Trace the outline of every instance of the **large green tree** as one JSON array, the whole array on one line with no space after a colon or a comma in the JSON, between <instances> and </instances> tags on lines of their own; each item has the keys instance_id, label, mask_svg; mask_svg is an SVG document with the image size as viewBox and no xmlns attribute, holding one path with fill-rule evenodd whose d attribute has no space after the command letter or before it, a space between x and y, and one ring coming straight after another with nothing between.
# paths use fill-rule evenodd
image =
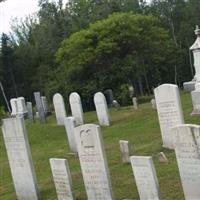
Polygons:
<instances>
[{"instance_id":1,"label":"large green tree","mask_svg":"<svg viewBox=\"0 0 200 200\"><path fill-rule=\"evenodd\" d=\"M128 83L135 83L135 87L139 89L141 94L142 92L150 90L150 88L157 85L161 80L160 75L163 69L167 67L167 62L166 58L169 56L171 51L170 42L167 32L159 26L158 21L155 17L151 16L136 15L132 13L112 14L108 19L99 21L89 26L89 28L71 35L69 39L64 40L60 48L57 53L57 61L59 65L59 68L56 72L59 81L58 88L68 93L74 90L79 91L83 97L87 98L95 92L101 90L108 88L112 88L115 92L119 91L120 85Z\"/></svg>"}]
</instances>

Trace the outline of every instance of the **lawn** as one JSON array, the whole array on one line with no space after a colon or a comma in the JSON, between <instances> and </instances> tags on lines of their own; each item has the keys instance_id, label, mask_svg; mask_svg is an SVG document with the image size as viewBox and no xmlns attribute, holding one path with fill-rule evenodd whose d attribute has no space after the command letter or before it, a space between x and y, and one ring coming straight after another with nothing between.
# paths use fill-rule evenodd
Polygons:
<instances>
[{"instance_id":1,"label":"lawn","mask_svg":"<svg viewBox=\"0 0 200 200\"><path fill-rule=\"evenodd\" d=\"M153 157L162 195L164 200L179 200L184 199L174 151L162 148L161 136L156 111L151 109L151 103L145 103L140 105L137 111L133 110L133 106L123 107L120 110L110 109L112 123L110 127L102 128L102 132L104 141L104 145L106 152L114 195L116 200L129 199L139 199L131 167L129 164L122 164L119 149L119 139L129 140L133 150L133 155L147 155ZM55 116L50 116L48 119L46 124L41 124L37 122L33 124L27 121L26 124L32 155L37 177L42 200L53 200L57 199L49 163L49 158L65 158L68 160L72 177L74 191L77 200L82 200L86 199L86 195L81 172L78 157L70 154L67 138L64 127L56 125ZM5 200L15 200L16 198L11 175L4 144L2 135L1 133L0 150L0 199ZM192 105L190 93L182 93L181 97L182 101L185 119L186 123L200 124L200 118L195 118L190 116L192 109ZM89 112L84 114L85 122L98 124L95 112ZM162 164L158 162L158 153L162 151L165 153L169 160L169 164Z\"/></svg>"}]
</instances>

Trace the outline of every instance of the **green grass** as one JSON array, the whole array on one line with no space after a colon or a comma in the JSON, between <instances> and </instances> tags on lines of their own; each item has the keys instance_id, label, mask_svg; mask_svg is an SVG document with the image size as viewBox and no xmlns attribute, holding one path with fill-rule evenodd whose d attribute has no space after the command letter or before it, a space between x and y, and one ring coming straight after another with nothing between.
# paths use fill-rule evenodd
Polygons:
<instances>
[{"instance_id":1,"label":"green grass","mask_svg":"<svg viewBox=\"0 0 200 200\"><path fill-rule=\"evenodd\" d=\"M126 199L139 199L132 171L131 166L127 164L122 164L119 149L119 140L122 139L128 140L132 146L134 155L148 155L153 157L154 162L162 194L164 200L179 200L184 199L174 151L162 148L161 136L156 111L151 109L150 103L147 103L140 105L139 110L134 111L132 107L124 107L119 110L110 109L112 121L111 127L101 128L104 140L104 144L108 161L114 195L116 200ZM46 124L41 124L37 122L33 124L26 122L33 160L36 172L42 200L52 200L56 199L56 195L49 164L49 158L55 157L58 158L65 158L68 160L71 172L74 190L77 200L82 200L86 199L86 195L79 163L78 157L69 154L69 147L65 131L63 126L56 126L55 116L50 116ZM2 135L1 133L0 152L0 199L5 200L14 200L16 198L4 144ZM182 93L182 101L185 119L186 123L200 124L200 118L194 118L190 116L192 110L190 93ZM84 117L87 123L97 123L96 112L87 112ZM160 164L158 161L158 153L162 151L165 153L169 160L169 164Z\"/></svg>"}]
</instances>

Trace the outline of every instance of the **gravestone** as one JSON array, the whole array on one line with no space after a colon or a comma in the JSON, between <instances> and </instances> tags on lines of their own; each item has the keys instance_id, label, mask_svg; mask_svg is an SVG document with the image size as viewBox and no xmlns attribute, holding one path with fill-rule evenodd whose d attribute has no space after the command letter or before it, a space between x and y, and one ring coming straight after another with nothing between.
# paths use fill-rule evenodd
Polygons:
<instances>
[{"instance_id":1,"label":"gravestone","mask_svg":"<svg viewBox=\"0 0 200 200\"><path fill-rule=\"evenodd\" d=\"M153 162L151 157L149 156L131 156L130 158L133 171L137 187L140 199L141 200L161 200L161 196L159 186L157 177Z\"/></svg>"},{"instance_id":2,"label":"gravestone","mask_svg":"<svg viewBox=\"0 0 200 200\"><path fill-rule=\"evenodd\" d=\"M28 115L28 119L33 122L34 120L33 111L32 106L32 102L27 102L27 107Z\"/></svg>"},{"instance_id":3,"label":"gravestone","mask_svg":"<svg viewBox=\"0 0 200 200\"><path fill-rule=\"evenodd\" d=\"M25 101L24 97L18 97L17 100L17 107L18 111L17 115L25 117L27 117L27 110Z\"/></svg>"},{"instance_id":4,"label":"gravestone","mask_svg":"<svg viewBox=\"0 0 200 200\"><path fill-rule=\"evenodd\" d=\"M39 116L40 121L44 123L45 121L46 123L46 118L43 106L42 104L40 92L34 92L34 96L36 104L37 109Z\"/></svg>"},{"instance_id":5,"label":"gravestone","mask_svg":"<svg viewBox=\"0 0 200 200\"><path fill-rule=\"evenodd\" d=\"M100 125L103 126L109 126L110 124L110 122L107 104L105 97L102 92L97 92L94 96L94 102L95 106L98 119Z\"/></svg>"},{"instance_id":6,"label":"gravestone","mask_svg":"<svg viewBox=\"0 0 200 200\"><path fill-rule=\"evenodd\" d=\"M41 100L46 117L49 113L48 106L48 104L46 96L41 96Z\"/></svg>"},{"instance_id":7,"label":"gravestone","mask_svg":"<svg viewBox=\"0 0 200 200\"><path fill-rule=\"evenodd\" d=\"M77 147L75 139L75 135L74 130L76 126L75 122L75 118L73 117L65 117L64 120L65 129L66 131L69 144L70 150L73 153L77 153L78 151L77 152Z\"/></svg>"},{"instance_id":8,"label":"gravestone","mask_svg":"<svg viewBox=\"0 0 200 200\"><path fill-rule=\"evenodd\" d=\"M130 163L131 149L129 143L129 141L124 140L120 140L119 142L121 154L123 164L124 163Z\"/></svg>"},{"instance_id":9,"label":"gravestone","mask_svg":"<svg viewBox=\"0 0 200 200\"><path fill-rule=\"evenodd\" d=\"M68 164L66 159L51 158L50 161L51 171L52 171L54 183L56 188L57 196L58 200L73 200L74 198L74 196L72 186L72 181Z\"/></svg>"},{"instance_id":10,"label":"gravestone","mask_svg":"<svg viewBox=\"0 0 200 200\"><path fill-rule=\"evenodd\" d=\"M163 143L163 147L170 148L168 149L173 149L173 135L172 128L178 125L183 124L184 124L184 120L181 103L179 92L177 85L169 84L164 84L154 89L154 91L158 115L160 126Z\"/></svg>"},{"instance_id":11,"label":"gravestone","mask_svg":"<svg viewBox=\"0 0 200 200\"><path fill-rule=\"evenodd\" d=\"M11 115L14 116L12 115L17 115L18 111L17 102L17 98L12 98L11 100L10 98L11 111L12 109Z\"/></svg>"},{"instance_id":12,"label":"gravestone","mask_svg":"<svg viewBox=\"0 0 200 200\"><path fill-rule=\"evenodd\" d=\"M110 105L111 105L114 99L114 97L112 89L107 89L102 93L104 93L106 100L109 106Z\"/></svg>"},{"instance_id":13,"label":"gravestone","mask_svg":"<svg viewBox=\"0 0 200 200\"><path fill-rule=\"evenodd\" d=\"M186 200L198 200L200 197L200 188L199 190L200 182L200 126L194 125L181 125L174 128L174 144L176 157L180 174L182 184L185 197Z\"/></svg>"},{"instance_id":14,"label":"gravestone","mask_svg":"<svg viewBox=\"0 0 200 200\"><path fill-rule=\"evenodd\" d=\"M159 159L158 159L160 163L169 163L169 160L168 159L164 153L165 152L160 152L158 155Z\"/></svg>"},{"instance_id":15,"label":"gravestone","mask_svg":"<svg viewBox=\"0 0 200 200\"><path fill-rule=\"evenodd\" d=\"M197 38L193 45L190 48L190 49L193 53L194 62L195 74L195 75L191 81L187 82L186 82L183 84L184 88L184 90L189 91L191 91L195 89L195 84L199 82L200 82L200 30L198 26L196 26L196 30L194 31L196 36L197 36Z\"/></svg>"},{"instance_id":16,"label":"gravestone","mask_svg":"<svg viewBox=\"0 0 200 200\"><path fill-rule=\"evenodd\" d=\"M193 110L191 114L191 116L200 116L200 83L196 83L195 86L195 90L191 92L192 102L193 106Z\"/></svg>"},{"instance_id":17,"label":"gravestone","mask_svg":"<svg viewBox=\"0 0 200 200\"><path fill-rule=\"evenodd\" d=\"M84 182L87 194L88 200L113 200L113 196L108 168L105 152L103 145L103 142L101 134L100 127L94 124L86 124L75 128L75 135L79 158L81 166Z\"/></svg>"},{"instance_id":18,"label":"gravestone","mask_svg":"<svg viewBox=\"0 0 200 200\"><path fill-rule=\"evenodd\" d=\"M133 97L132 100L134 109L137 110L138 108L138 102L136 97Z\"/></svg>"},{"instance_id":19,"label":"gravestone","mask_svg":"<svg viewBox=\"0 0 200 200\"><path fill-rule=\"evenodd\" d=\"M3 134L4 139L10 167L16 193L17 197L18 200L38 200L39 196L36 178L29 145L27 132L25 126L23 117L16 116L18 117L14 118L3 119L3 124L2 128Z\"/></svg>"},{"instance_id":20,"label":"gravestone","mask_svg":"<svg viewBox=\"0 0 200 200\"><path fill-rule=\"evenodd\" d=\"M81 99L78 93L74 92L70 94L69 98L70 106L72 114L72 115L75 119L76 123L76 125L80 125L84 124L83 113L82 105L81 100Z\"/></svg>"},{"instance_id":21,"label":"gravestone","mask_svg":"<svg viewBox=\"0 0 200 200\"><path fill-rule=\"evenodd\" d=\"M65 107L64 100L61 94L57 93L53 96L53 101L55 113L56 114L57 124L60 125L64 125L64 119L66 116L66 112Z\"/></svg>"},{"instance_id":22,"label":"gravestone","mask_svg":"<svg viewBox=\"0 0 200 200\"><path fill-rule=\"evenodd\" d=\"M152 109L156 110L157 109L156 104L156 103L155 99L152 99L151 102Z\"/></svg>"}]
</instances>

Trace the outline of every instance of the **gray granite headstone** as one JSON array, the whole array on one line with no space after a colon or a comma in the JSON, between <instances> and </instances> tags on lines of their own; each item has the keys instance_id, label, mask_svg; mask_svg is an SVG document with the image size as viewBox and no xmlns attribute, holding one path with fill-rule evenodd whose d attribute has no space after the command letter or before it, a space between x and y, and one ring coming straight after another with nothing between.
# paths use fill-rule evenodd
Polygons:
<instances>
[{"instance_id":1,"label":"gray granite headstone","mask_svg":"<svg viewBox=\"0 0 200 200\"><path fill-rule=\"evenodd\" d=\"M52 171L54 183L56 188L57 196L58 200L75 200L72 187L72 181L68 164L67 160L65 159L51 158L50 161L51 171Z\"/></svg>"},{"instance_id":2,"label":"gray granite headstone","mask_svg":"<svg viewBox=\"0 0 200 200\"><path fill-rule=\"evenodd\" d=\"M33 122L34 120L33 110L32 106L32 102L27 102L27 107L28 115L28 119Z\"/></svg>"},{"instance_id":3,"label":"gray granite headstone","mask_svg":"<svg viewBox=\"0 0 200 200\"><path fill-rule=\"evenodd\" d=\"M46 96L41 96L41 99L44 111L46 116L49 114L48 105L47 99Z\"/></svg>"},{"instance_id":4,"label":"gray granite headstone","mask_svg":"<svg viewBox=\"0 0 200 200\"><path fill-rule=\"evenodd\" d=\"M42 104L40 92L34 92L34 95L36 104L37 110L39 114L40 121L42 122L46 122L46 119L44 109Z\"/></svg>"},{"instance_id":5,"label":"gray granite headstone","mask_svg":"<svg viewBox=\"0 0 200 200\"><path fill-rule=\"evenodd\" d=\"M37 185L36 177L32 160L32 156L31 155L27 132L25 126L23 117L15 117L17 118L13 118L3 119L3 124L2 129L7 153L15 189L17 197L18 200L38 200L39 198L38 186Z\"/></svg>"},{"instance_id":6,"label":"gray granite headstone","mask_svg":"<svg viewBox=\"0 0 200 200\"><path fill-rule=\"evenodd\" d=\"M82 171L85 186L87 194L87 199L90 200L114 200L113 196L112 191L110 179L108 167L105 152L103 146L102 135L101 137L100 127L94 124L86 124L75 128L75 134L76 142L78 149L78 153Z\"/></svg>"}]
</instances>

